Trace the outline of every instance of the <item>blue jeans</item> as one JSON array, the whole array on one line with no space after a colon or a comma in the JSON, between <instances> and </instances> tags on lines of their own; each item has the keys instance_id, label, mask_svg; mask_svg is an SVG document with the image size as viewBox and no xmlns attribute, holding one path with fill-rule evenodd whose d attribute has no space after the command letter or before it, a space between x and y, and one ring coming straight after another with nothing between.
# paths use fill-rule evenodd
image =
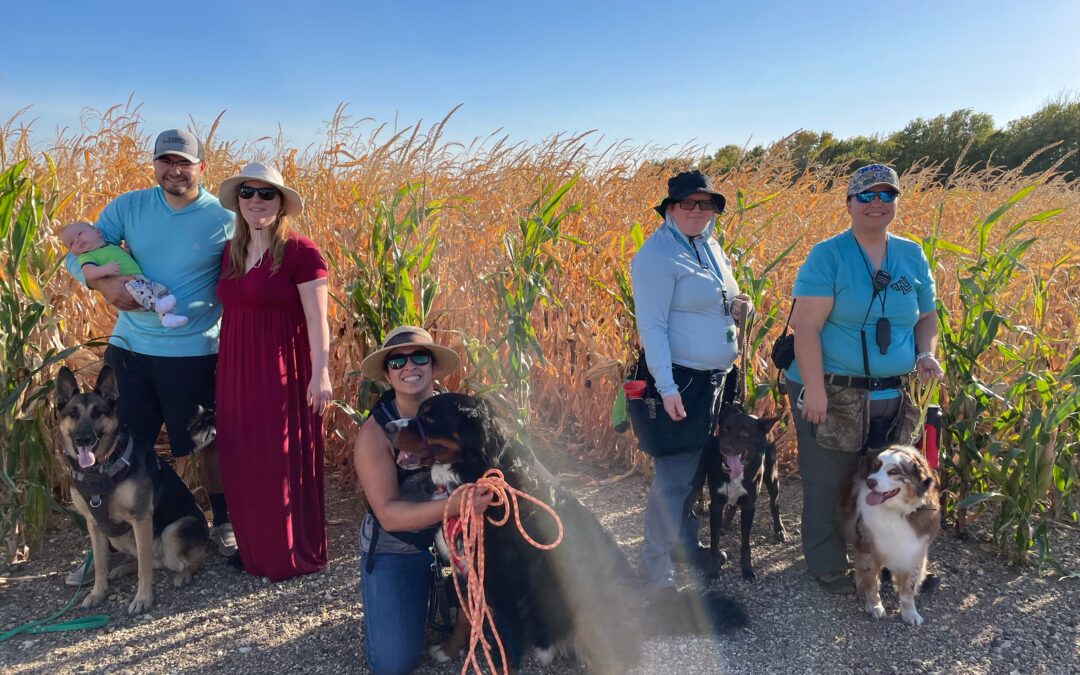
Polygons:
<instances>
[{"instance_id":1,"label":"blue jeans","mask_svg":"<svg viewBox=\"0 0 1080 675\"><path fill-rule=\"evenodd\" d=\"M375 555L373 569L369 575L366 570L368 554L362 551L360 558L360 582L364 617L365 649L368 668L378 675L408 673L418 666L422 655L430 591L433 583L432 556L427 552L407 554L381 553Z\"/></svg>"},{"instance_id":2,"label":"blue jeans","mask_svg":"<svg viewBox=\"0 0 1080 675\"><path fill-rule=\"evenodd\" d=\"M696 528L698 520L687 518L687 503L691 493L703 450L694 452L653 458L655 474L649 489L644 519L644 543L641 550L641 565L646 581L653 587L663 587L674 586L672 552L678 543L693 541L696 547L697 531L687 532L687 528Z\"/></svg>"}]
</instances>

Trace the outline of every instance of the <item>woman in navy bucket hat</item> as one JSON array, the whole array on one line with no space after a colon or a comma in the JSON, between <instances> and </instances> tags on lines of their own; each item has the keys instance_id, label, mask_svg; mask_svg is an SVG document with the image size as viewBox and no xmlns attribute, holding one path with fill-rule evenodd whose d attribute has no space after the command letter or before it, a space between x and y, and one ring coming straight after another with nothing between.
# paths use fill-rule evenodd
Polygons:
<instances>
[{"instance_id":1,"label":"woman in navy bucket hat","mask_svg":"<svg viewBox=\"0 0 1080 675\"><path fill-rule=\"evenodd\" d=\"M749 296L740 293L728 258L712 235L717 216L723 212L727 200L701 171L686 171L669 179L667 196L654 208L664 221L634 256L630 269L642 355L638 374L648 381L644 404L636 400L629 409L641 450L652 456L655 472L646 503L644 541L641 553L642 573L651 587L660 589L674 586L672 557L680 545L697 551L697 521L688 517L694 480L705 447L710 438L711 422L725 377L738 355L738 326L753 309Z\"/></svg>"}]
</instances>

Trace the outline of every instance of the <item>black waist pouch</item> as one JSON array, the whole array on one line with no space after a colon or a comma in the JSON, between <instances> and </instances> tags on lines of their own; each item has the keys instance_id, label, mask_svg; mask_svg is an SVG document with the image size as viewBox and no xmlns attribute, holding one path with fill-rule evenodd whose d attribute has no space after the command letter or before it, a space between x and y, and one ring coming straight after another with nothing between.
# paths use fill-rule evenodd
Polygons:
<instances>
[{"instance_id":1,"label":"black waist pouch","mask_svg":"<svg viewBox=\"0 0 1080 675\"><path fill-rule=\"evenodd\" d=\"M664 409L662 397L657 390L655 381L648 369L645 356L642 350L632 378L647 381L643 397L627 400L627 410L641 450L650 456L659 457L693 452L702 449L706 444L719 414L725 379L724 371L703 371L673 365L673 378L680 392L687 417L677 422L672 420Z\"/></svg>"}]
</instances>

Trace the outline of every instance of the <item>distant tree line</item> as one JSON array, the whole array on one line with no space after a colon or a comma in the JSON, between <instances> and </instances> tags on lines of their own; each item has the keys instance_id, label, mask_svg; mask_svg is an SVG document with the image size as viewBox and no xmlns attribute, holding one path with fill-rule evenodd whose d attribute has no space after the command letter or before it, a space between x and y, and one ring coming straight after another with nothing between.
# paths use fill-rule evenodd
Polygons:
<instances>
[{"instance_id":1,"label":"distant tree line","mask_svg":"<svg viewBox=\"0 0 1080 675\"><path fill-rule=\"evenodd\" d=\"M917 118L900 130L884 136L858 136L841 140L829 132L799 131L768 148L769 153L779 151L790 156L800 170L817 165L852 162L857 165L880 161L888 162L902 173L915 165L939 167L939 174L944 178L954 170L959 159L963 166L993 166L1011 169L1021 166L1036 151L1058 143L1039 155L1023 168L1025 173L1039 173L1065 158L1058 170L1068 174L1069 181L1080 177L1080 97L1063 94L1033 114L1011 121L1002 128L996 128L991 115L964 109L929 119ZM734 145L726 145L704 162L702 168L713 174L722 174L744 161L765 155L767 149L760 145L747 149Z\"/></svg>"}]
</instances>

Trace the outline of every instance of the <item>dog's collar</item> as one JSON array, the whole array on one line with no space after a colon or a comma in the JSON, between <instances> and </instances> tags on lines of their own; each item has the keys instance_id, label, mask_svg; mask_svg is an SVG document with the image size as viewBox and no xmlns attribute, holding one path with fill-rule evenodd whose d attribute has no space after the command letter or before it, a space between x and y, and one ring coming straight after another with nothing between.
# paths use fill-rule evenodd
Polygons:
<instances>
[{"instance_id":1,"label":"dog's collar","mask_svg":"<svg viewBox=\"0 0 1080 675\"><path fill-rule=\"evenodd\" d=\"M115 451L107 462L96 467L92 470L84 472L76 468L75 460L69 457L67 470L72 479L86 487L93 483L93 488L87 491L97 498L111 490L112 485L119 482L126 476L132 465L131 461L134 450L134 437L125 431L121 431L117 438L114 447L123 445L124 451L117 457Z\"/></svg>"}]
</instances>

